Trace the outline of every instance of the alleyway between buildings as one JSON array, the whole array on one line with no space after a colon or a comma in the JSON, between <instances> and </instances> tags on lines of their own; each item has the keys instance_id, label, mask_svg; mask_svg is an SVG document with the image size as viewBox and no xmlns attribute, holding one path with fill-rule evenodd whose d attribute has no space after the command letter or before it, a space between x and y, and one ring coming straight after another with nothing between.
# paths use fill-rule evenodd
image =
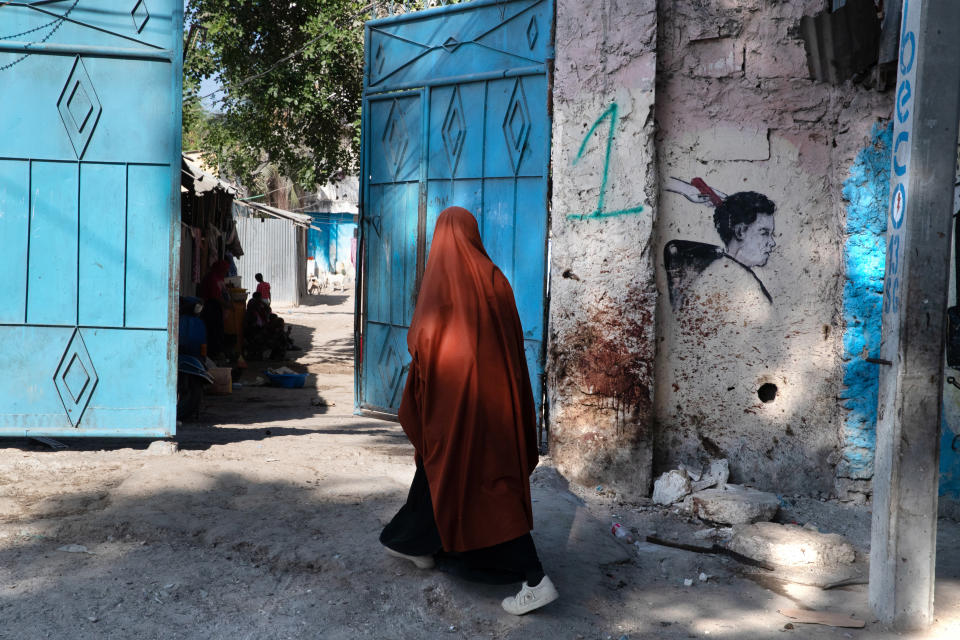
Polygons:
<instances>
[{"instance_id":1,"label":"alleyway between buildings","mask_svg":"<svg viewBox=\"0 0 960 640\"><path fill-rule=\"evenodd\" d=\"M897 638L874 623L863 584L827 590L745 574L759 571L725 556L695 553L642 542L647 535L690 543L707 526L652 503L625 503L601 487L570 487L545 457L533 477L535 537L545 567L562 594L558 602L520 619L505 614L498 603L517 587L468 584L439 569L426 572L385 554L376 537L404 499L413 471L412 449L398 425L353 415L353 295L314 296L307 305L281 312L302 349L288 366L311 374L304 390L249 386L259 368L252 364L230 396L209 397L200 422L181 425L175 451L158 443L83 439L58 452L26 439L0 440L0 639L214 639L513 638L554 640L644 638ZM960 524L941 519L936 624L923 638L960 638ZM845 534L862 554L869 542L869 511L811 499L784 499L780 519ZM792 608L828 610L867 621L865 630L793 623L777 611ZM641 543L629 545L610 535L612 521L634 529Z\"/></svg>"}]
</instances>

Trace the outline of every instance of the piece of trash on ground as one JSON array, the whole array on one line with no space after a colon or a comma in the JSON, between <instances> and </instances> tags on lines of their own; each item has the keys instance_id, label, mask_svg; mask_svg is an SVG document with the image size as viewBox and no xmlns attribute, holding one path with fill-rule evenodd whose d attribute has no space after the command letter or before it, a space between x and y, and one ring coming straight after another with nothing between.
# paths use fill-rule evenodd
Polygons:
<instances>
[{"instance_id":1,"label":"piece of trash on ground","mask_svg":"<svg viewBox=\"0 0 960 640\"><path fill-rule=\"evenodd\" d=\"M69 544L57 548L57 551L65 552L70 553L80 553L93 554L83 545L73 544Z\"/></svg>"},{"instance_id":2,"label":"piece of trash on ground","mask_svg":"<svg viewBox=\"0 0 960 640\"><path fill-rule=\"evenodd\" d=\"M273 369L267 369L268 373L276 375L297 375L297 373L291 369L285 366L281 366L281 367Z\"/></svg>"},{"instance_id":3,"label":"piece of trash on ground","mask_svg":"<svg viewBox=\"0 0 960 640\"><path fill-rule=\"evenodd\" d=\"M611 528L611 532L616 538L621 539L630 544L634 543L634 539L631 534L621 523L615 522Z\"/></svg>"},{"instance_id":4,"label":"piece of trash on ground","mask_svg":"<svg viewBox=\"0 0 960 640\"><path fill-rule=\"evenodd\" d=\"M864 628L865 622L846 614L831 612L789 608L785 608L777 611L782 615L801 623L818 624L828 626L850 628Z\"/></svg>"}]
</instances>

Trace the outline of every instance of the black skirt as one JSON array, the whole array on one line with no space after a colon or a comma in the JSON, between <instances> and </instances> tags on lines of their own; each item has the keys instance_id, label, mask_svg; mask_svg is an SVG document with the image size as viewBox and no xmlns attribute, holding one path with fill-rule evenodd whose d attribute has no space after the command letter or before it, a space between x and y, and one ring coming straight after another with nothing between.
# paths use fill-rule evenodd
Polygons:
<instances>
[{"instance_id":1,"label":"black skirt","mask_svg":"<svg viewBox=\"0 0 960 640\"><path fill-rule=\"evenodd\" d=\"M426 473L419 463L406 502L382 531L379 539L382 544L400 553L417 556L436 556L438 568L468 580L490 584L506 584L524 581L531 585L538 585L544 574L532 537L529 533L509 541L489 547L457 553L444 551L436 523Z\"/></svg>"}]
</instances>

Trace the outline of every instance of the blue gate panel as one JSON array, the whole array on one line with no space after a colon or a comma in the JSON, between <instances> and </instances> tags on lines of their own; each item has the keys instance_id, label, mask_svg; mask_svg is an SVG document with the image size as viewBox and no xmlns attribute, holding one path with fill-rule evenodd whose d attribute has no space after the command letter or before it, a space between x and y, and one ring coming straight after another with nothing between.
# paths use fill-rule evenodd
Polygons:
<instances>
[{"instance_id":1,"label":"blue gate panel","mask_svg":"<svg viewBox=\"0 0 960 640\"><path fill-rule=\"evenodd\" d=\"M479 179L459 179L455 180L443 180L429 181L428 187L426 234L426 249L428 257L437 218L440 213L449 206L460 206L472 212L478 219L478 226L482 229L483 201L483 181Z\"/></svg>"},{"instance_id":2,"label":"blue gate panel","mask_svg":"<svg viewBox=\"0 0 960 640\"><path fill-rule=\"evenodd\" d=\"M386 285L370 293L367 299L368 332L363 343L363 385L376 391L368 397L368 403L375 408L390 410L399 400L409 356L406 349L406 332L413 314L416 280L418 215L420 192L419 184L421 147L421 102L419 94L405 95L369 102L369 119L376 122L378 137L369 141L372 147L369 157L370 168L368 206L370 244L367 256L368 274Z\"/></svg>"},{"instance_id":3,"label":"blue gate panel","mask_svg":"<svg viewBox=\"0 0 960 640\"><path fill-rule=\"evenodd\" d=\"M74 326L77 316L77 244L76 235L78 223L77 199L78 187L78 171L76 163L48 162L33 162L30 185L31 202L27 297L27 321L32 324L63 325Z\"/></svg>"},{"instance_id":4,"label":"blue gate panel","mask_svg":"<svg viewBox=\"0 0 960 640\"><path fill-rule=\"evenodd\" d=\"M79 419L77 408L88 402L82 417L83 423L96 424L96 435L166 435L173 420L170 412L175 403L163 377L143 370L142 362L166 357L167 341L165 332L100 329L76 329L69 327L2 326L0 330L0 351L6 358L5 365L17 375L0 377L0 397L5 398L4 425L15 433L40 432L49 435L77 435L68 409L74 409L74 418Z\"/></svg>"},{"instance_id":5,"label":"blue gate panel","mask_svg":"<svg viewBox=\"0 0 960 640\"><path fill-rule=\"evenodd\" d=\"M128 201L127 228L125 326L132 327L166 328L169 296L173 286L169 276L171 265L170 255L158 250L158 243L167 244L171 225L170 168L164 167L130 165L128 169L127 197Z\"/></svg>"},{"instance_id":6,"label":"blue gate panel","mask_svg":"<svg viewBox=\"0 0 960 640\"><path fill-rule=\"evenodd\" d=\"M33 55L9 70L0 73L0 99L4 105L3 116L0 120L0 138L2 142L3 156L10 158L22 158L59 159L76 158L71 137L65 134L65 126L58 106L61 94L70 79L75 60L68 56L45 56ZM10 109L9 105L22 101L24 96L30 96L30 109ZM16 57L10 54L0 54L0 65L10 63ZM0 37L14 28L12 24L9 28L6 22L0 22ZM92 130L94 122L84 123ZM9 7L3 7L3 12L7 13Z\"/></svg>"},{"instance_id":7,"label":"blue gate panel","mask_svg":"<svg viewBox=\"0 0 960 640\"><path fill-rule=\"evenodd\" d=\"M375 217L372 226L371 234L379 246L370 247L368 257L371 271L390 285L371 293L368 304L368 317L373 321L408 326L413 312L412 298L415 284L417 218L390 215L390 211L417 211L418 185L414 184L386 185L371 189L371 211Z\"/></svg>"},{"instance_id":8,"label":"blue gate panel","mask_svg":"<svg viewBox=\"0 0 960 640\"><path fill-rule=\"evenodd\" d=\"M512 284L524 330L526 355L539 411L542 394L547 214L550 128L546 63L550 56L553 7L551 0L480 1L368 23L363 127L364 161L362 220L365 252L362 361L358 371L358 407L392 413L397 410L409 360L404 341L414 305L418 272L427 261L417 262L418 245L428 261L435 222L440 212L451 205L465 207L476 216L486 251Z\"/></svg>"},{"instance_id":9,"label":"blue gate panel","mask_svg":"<svg viewBox=\"0 0 960 640\"><path fill-rule=\"evenodd\" d=\"M65 44L95 47L108 45L117 48L127 48L131 50L148 50L142 43L147 43L161 47L153 51L172 48L171 36L182 37L182 25L175 23L182 10L182 2L166 0L80 0L69 13L70 21L60 22L56 32L46 41L54 45ZM3 27L0 31L0 37L11 40L35 42L52 30L43 26L58 23L51 15L13 6L3 10ZM66 14L71 2L35 3L48 11L61 15ZM118 36L85 27L77 22L93 25ZM10 36L30 29L37 29L33 33L11 38Z\"/></svg>"},{"instance_id":10,"label":"blue gate panel","mask_svg":"<svg viewBox=\"0 0 960 640\"><path fill-rule=\"evenodd\" d=\"M0 360L11 374L0 378L0 435L105 436L170 436L175 430L176 346L170 309L177 289L171 257L176 255L178 235L182 59L182 3L178 0L104 0L89 2L0 5L0 147L0 269L9 285L0 312Z\"/></svg>"},{"instance_id":11,"label":"blue gate panel","mask_svg":"<svg viewBox=\"0 0 960 640\"><path fill-rule=\"evenodd\" d=\"M485 108L485 82L434 88L430 90L429 167L428 179L471 178L483 177L484 124Z\"/></svg>"},{"instance_id":12,"label":"blue gate panel","mask_svg":"<svg viewBox=\"0 0 960 640\"><path fill-rule=\"evenodd\" d=\"M385 87L405 87L431 84L441 79L462 76L479 70L520 68L538 65L548 56L552 19L552 4L547 0L528 0L502 3L486 3L455 10L428 12L403 21L381 20L370 22L370 40L367 52L368 90L375 91Z\"/></svg>"},{"instance_id":13,"label":"blue gate panel","mask_svg":"<svg viewBox=\"0 0 960 640\"><path fill-rule=\"evenodd\" d=\"M110 135L92 136L83 159L87 161L115 161L120 158L129 163L169 165L170 159L175 153L174 140L170 135L169 120L172 109L169 66L150 61L122 60L102 58L82 59L103 109L98 127L109 127ZM130 85L115 79L132 76L136 78L136 91L131 90Z\"/></svg>"},{"instance_id":14,"label":"blue gate panel","mask_svg":"<svg viewBox=\"0 0 960 640\"><path fill-rule=\"evenodd\" d=\"M138 0L102 0L92 7L81 1L70 14L71 20L90 23L115 35L67 21L60 22L54 33L43 25L57 24L52 16L18 7L4 7L0 28L0 42L35 41L48 35L47 44L81 50L84 46L96 50L111 49L132 56L154 57L149 59L84 56L78 61L74 55L32 55L1 74L0 95L5 106L13 103L7 98L29 96L30 110L4 108L4 118L0 120L0 133L4 133L3 154L8 157L31 158L75 158L74 147L79 140L90 144L83 159L113 161L122 156L126 161L169 163L175 152L170 120L180 96L172 91L170 62L183 32L176 0L146 0L141 7L149 14L145 21L136 19L132 12ZM0 54L0 67L20 57L14 54ZM105 124L112 130L106 137L92 134ZM61 15L67 7L44 7ZM13 35L39 28L34 32L11 39ZM70 137L62 135L65 128L73 127ZM5 135L29 130L30 135Z\"/></svg>"},{"instance_id":15,"label":"blue gate panel","mask_svg":"<svg viewBox=\"0 0 960 640\"><path fill-rule=\"evenodd\" d=\"M544 180L533 178L523 178L518 180L516 213L514 219L515 228L513 262L514 266L512 282L525 337L529 339L544 340L544 324L545 295L541 280L546 270L546 237L547 229L543 222L542 203L546 201L547 193L547 186Z\"/></svg>"},{"instance_id":16,"label":"blue gate panel","mask_svg":"<svg viewBox=\"0 0 960 640\"><path fill-rule=\"evenodd\" d=\"M143 362L166 361L168 344L165 332L139 330L103 329L80 329L99 379L97 392L91 399L84 419L104 430L133 430L148 434L155 433L171 434L170 427L175 421L175 388L168 385L162 373L143 369Z\"/></svg>"},{"instance_id":17,"label":"blue gate panel","mask_svg":"<svg viewBox=\"0 0 960 640\"><path fill-rule=\"evenodd\" d=\"M0 270L6 282L6 293L4 303L0 305L0 324L24 322L26 310L27 276L29 224L29 206L28 199L30 171L29 162L21 161L0 160L0 238L3 242L0 252Z\"/></svg>"},{"instance_id":18,"label":"blue gate panel","mask_svg":"<svg viewBox=\"0 0 960 640\"><path fill-rule=\"evenodd\" d=\"M0 133L7 138L3 144L3 156L17 158L58 159L76 158L81 148L83 161L114 162L121 157L125 162L169 164L174 152L169 123L171 108L169 66L148 61L62 56L34 56L2 73L0 98L18 100L30 95L31 110L10 116L7 107L0 122ZM109 135L101 135L102 130L109 130Z\"/></svg>"},{"instance_id":19,"label":"blue gate panel","mask_svg":"<svg viewBox=\"0 0 960 640\"><path fill-rule=\"evenodd\" d=\"M124 288L126 229L126 167L122 165L85 163L81 165L80 188L79 269L79 324L90 326L122 327L124 319Z\"/></svg>"},{"instance_id":20,"label":"blue gate panel","mask_svg":"<svg viewBox=\"0 0 960 640\"><path fill-rule=\"evenodd\" d=\"M421 113L419 95L389 100L370 102L370 115L371 125L378 134L371 142L373 146L370 156L370 184L388 183L419 180Z\"/></svg>"},{"instance_id":21,"label":"blue gate panel","mask_svg":"<svg viewBox=\"0 0 960 640\"><path fill-rule=\"evenodd\" d=\"M369 391L366 397L366 404L372 408L388 411L398 406L401 398L407 370L411 359L406 346L406 329L380 323L370 322L367 329L363 372L365 377L364 385Z\"/></svg>"},{"instance_id":22,"label":"blue gate panel","mask_svg":"<svg viewBox=\"0 0 960 640\"><path fill-rule=\"evenodd\" d=\"M545 176L549 161L549 150L550 122L547 111L547 88L545 76L525 76L520 78L511 78L490 82L488 86L487 103L488 115L486 119L484 172L487 177Z\"/></svg>"},{"instance_id":23,"label":"blue gate panel","mask_svg":"<svg viewBox=\"0 0 960 640\"><path fill-rule=\"evenodd\" d=\"M53 379L59 364L74 331L73 327L0 326L0 351L4 359L4 371L15 374L0 376L0 396L3 400L3 426L18 429L49 427L54 429L72 428Z\"/></svg>"}]
</instances>

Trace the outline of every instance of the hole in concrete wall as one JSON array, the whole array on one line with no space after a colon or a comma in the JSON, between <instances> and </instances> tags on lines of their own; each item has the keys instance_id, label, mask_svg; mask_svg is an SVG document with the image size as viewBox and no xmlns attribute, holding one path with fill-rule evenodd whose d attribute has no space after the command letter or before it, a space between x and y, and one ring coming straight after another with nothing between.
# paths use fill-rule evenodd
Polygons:
<instances>
[{"instance_id":1,"label":"hole in concrete wall","mask_svg":"<svg viewBox=\"0 0 960 640\"><path fill-rule=\"evenodd\" d=\"M765 403L769 403L774 401L778 393L778 389L776 385L771 383L764 383L759 388L757 394L760 400Z\"/></svg>"}]
</instances>

